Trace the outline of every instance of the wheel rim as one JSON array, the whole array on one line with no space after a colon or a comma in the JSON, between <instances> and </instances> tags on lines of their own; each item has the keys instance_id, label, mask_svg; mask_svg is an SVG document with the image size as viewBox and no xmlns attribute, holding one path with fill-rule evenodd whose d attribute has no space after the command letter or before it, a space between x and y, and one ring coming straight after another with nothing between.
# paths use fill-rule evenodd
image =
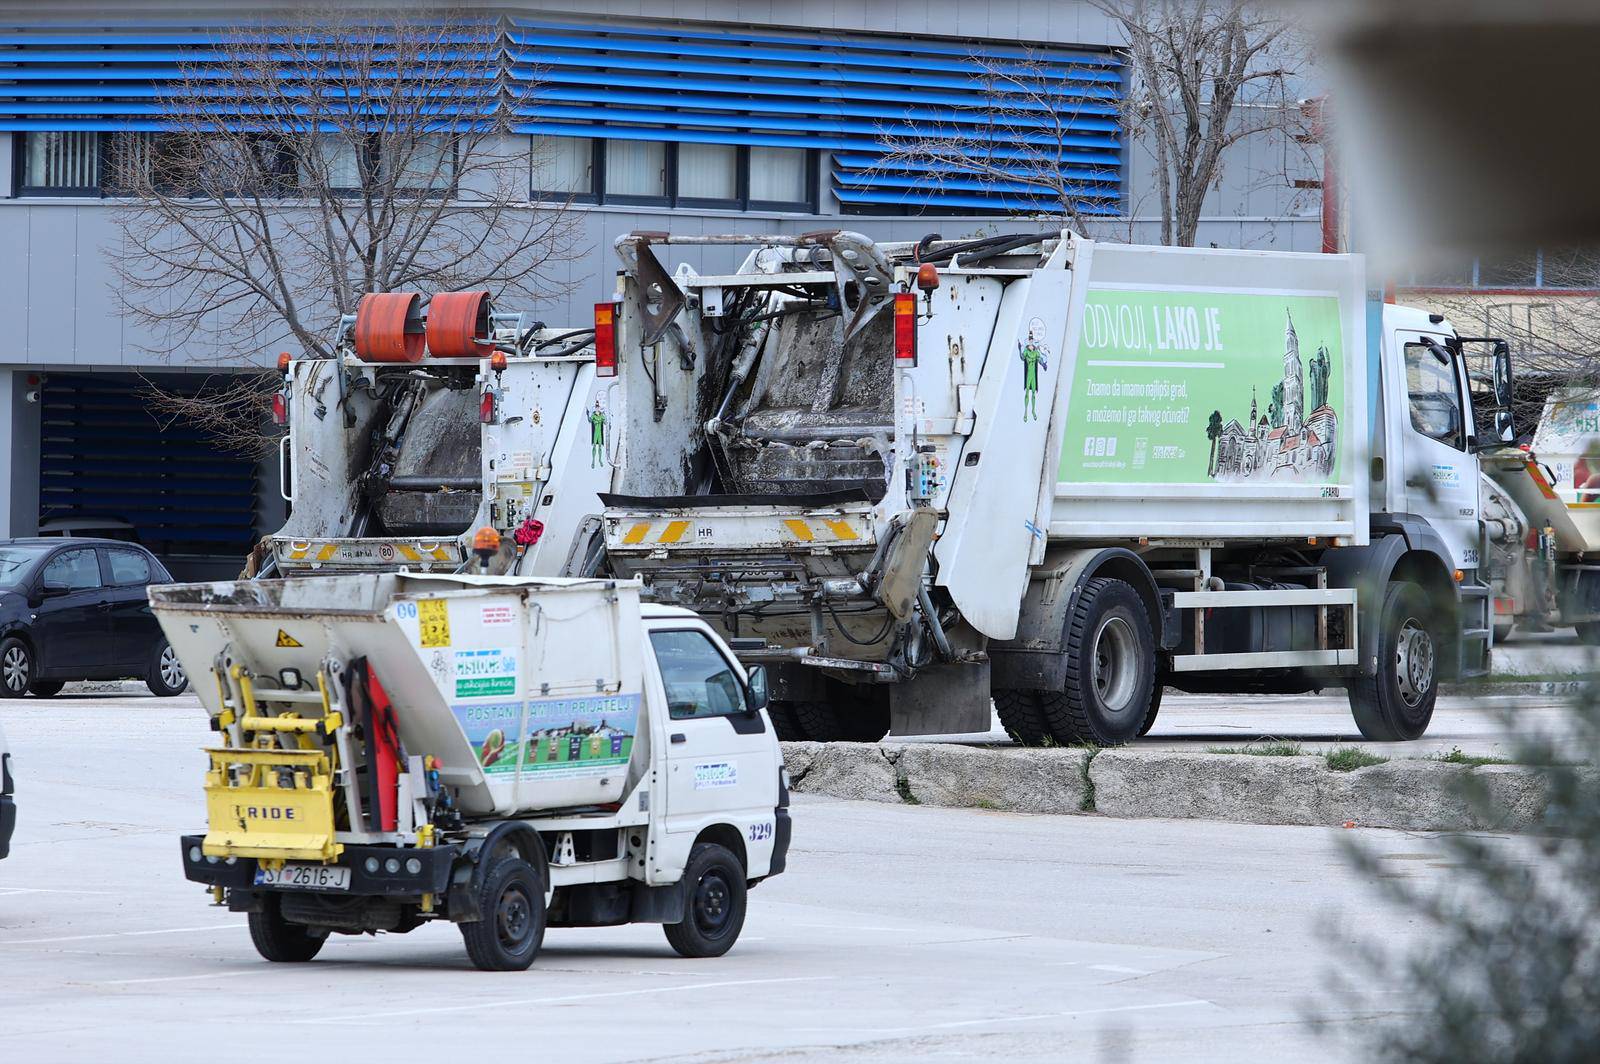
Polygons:
<instances>
[{"instance_id":1,"label":"wheel rim","mask_svg":"<svg viewBox=\"0 0 1600 1064\"><path fill-rule=\"evenodd\" d=\"M1435 649L1431 635L1416 619L1408 617L1401 627L1397 638L1396 655L1396 674L1401 698L1408 708L1417 708L1432 688L1435 666Z\"/></svg>"},{"instance_id":2,"label":"wheel rim","mask_svg":"<svg viewBox=\"0 0 1600 1064\"><path fill-rule=\"evenodd\" d=\"M697 885L693 902L693 914L696 927L707 938L717 939L727 932L732 920L732 890L727 880L720 871L710 871L701 877Z\"/></svg>"},{"instance_id":3,"label":"wheel rim","mask_svg":"<svg viewBox=\"0 0 1600 1064\"><path fill-rule=\"evenodd\" d=\"M1112 616L1105 620L1096 633L1093 652L1093 679L1096 692L1103 706L1111 713L1117 714L1131 708L1137 684L1137 641L1132 625L1122 616Z\"/></svg>"},{"instance_id":4,"label":"wheel rim","mask_svg":"<svg viewBox=\"0 0 1600 1064\"><path fill-rule=\"evenodd\" d=\"M521 953L532 940L534 927L534 910L530 897L520 885L512 885L502 892L496 907L495 917L497 936L502 946L512 953Z\"/></svg>"},{"instance_id":5,"label":"wheel rim","mask_svg":"<svg viewBox=\"0 0 1600 1064\"><path fill-rule=\"evenodd\" d=\"M162 681L167 687L175 689L182 687L186 681L186 674L173 648L168 644L161 653L158 664L158 672Z\"/></svg>"},{"instance_id":6,"label":"wheel rim","mask_svg":"<svg viewBox=\"0 0 1600 1064\"><path fill-rule=\"evenodd\" d=\"M21 646L11 646L0 660L0 677L8 690L17 693L25 691L30 681L31 665L26 652Z\"/></svg>"}]
</instances>

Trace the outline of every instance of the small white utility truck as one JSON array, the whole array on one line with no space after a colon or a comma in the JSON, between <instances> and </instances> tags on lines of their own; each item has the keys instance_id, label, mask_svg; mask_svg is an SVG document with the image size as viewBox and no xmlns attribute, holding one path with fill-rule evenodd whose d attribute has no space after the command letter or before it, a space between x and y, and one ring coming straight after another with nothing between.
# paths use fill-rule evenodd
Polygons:
<instances>
[{"instance_id":1,"label":"small white utility truck","mask_svg":"<svg viewBox=\"0 0 1600 1064\"><path fill-rule=\"evenodd\" d=\"M1361 257L1106 245L1063 232L887 245L837 230L800 236L624 236L616 298L600 307L619 380L620 462L603 520L604 556L611 575L642 578L650 600L689 607L715 625L745 659L772 665L772 717L785 737L829 740L988 730L991 698L1011 735L1024 742L1123 743L1150 729L1165 685L1193 691L1297 691L1344 686L1361 733L1377 740L1415 739L1427 728L1442 678L1483 674L1491 650L1477 452L1511 440L1508 409L1486 430L1476 428L1461 339L1440 316L1370 300ZM733 273L667 272L656 253L746 244L750 251ZM1509 406L1509 359L1496 354L1496 397Z\"/></svg>"},{"instance_id":2,"label":"small white utility truck","mask_svg":"<svg viewBox=\"0 0 1600 1064\"><path fill-rule=\"evenodd\" d=\"M496 573L555 576L568 566L567 551L583 521L598 522L600 491L609 490L613 469L608 398L614 368L595 364L591 329L550 329L527 314L495 312L485 291L437 293L425 303L416 293L369 293L341 323L336 357L280 361L285 383L274 399L274 416L287 431L281 442L281 493L293 509L283 528L256 547L246 574L258 576L398 570L456 572L470 567L473 537L485 525L499 532L501 544L489 568Z\"/></svg>"},{"instance_id":3,"label":"small white utility truck","mask_svg":"<svg viewBox=\"0 0 1600 1064\"><path fill-rule=\"evenodd\" d=\"M473 963L491 971L527 968L549 927L662 922L670 945L686 957L718 956L734 945L745 918L747 888L783 871L791 831L779 743L765 714L765 673L744 669L705 623L684 609L640 604L638 583L601 580L373 573L152 587L152 606L194 681L217 736L205 780L209 830L182 838L184 872L232 910L247 912L255 948L270 961L307 961L332 933L406 932L432 919L458 923Z\"/></svg>"}]
</instances>

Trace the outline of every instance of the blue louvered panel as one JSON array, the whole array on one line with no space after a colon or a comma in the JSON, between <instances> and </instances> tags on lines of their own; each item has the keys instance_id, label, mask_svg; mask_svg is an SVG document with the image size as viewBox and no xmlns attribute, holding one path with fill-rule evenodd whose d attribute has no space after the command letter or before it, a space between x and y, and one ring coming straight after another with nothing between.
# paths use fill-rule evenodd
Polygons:
<instances>
[{"instance_id":1,"label":"blue louvered panel","mask_svg":"<svg viewBox=\"0 0 1600 1064\"><path fill-rule=\"evenodd\" d=\"M256 468L252 460L217 450L215 443L196 429L178 424L165 427L150 413L144 384L136 378L99 375L50 374L41 390L40 518L111 518L132 523L139 540L159 555L194 554L243 555L255 538Z\"/></svg>"},{"instance_id":2,"label":"blue louvered panel","mask_svg":"<svg viewBox=\"0 0 1600 1064\"><path fill-rule=\"evenodd\" d=\"M514 130L526 133L792 147L835 152L834 185L841 202L1028 209L1028 186L933 181L927 168L882 166L887 141L946 135L983 145L994 158L1019 160L1044 148L1054 153L1082 193L1084 210L1113 211L1121 204L1123 159L1118 107L1122 90L1121 60L1111 51L984 45L980 60L966 44L946 40L749 31L699 24L558 22L514 17L483 24L513 92L498 94L486 83L482 106L508 106ZM217 57L214 27L120 25L106 32L59 26L50 31L0 30L0 129L159 130L160 96L181 62L196 70ZM985 66L1033 73L1042 65L1050 70L1050 104L1022 99L1007 102L1020 114L995 131L983 81ZM218 119L247 128L253 116L219 98ZM1063 113L1071 115L1064 138L1051 128Z\"/></svg>"}]
</instances>

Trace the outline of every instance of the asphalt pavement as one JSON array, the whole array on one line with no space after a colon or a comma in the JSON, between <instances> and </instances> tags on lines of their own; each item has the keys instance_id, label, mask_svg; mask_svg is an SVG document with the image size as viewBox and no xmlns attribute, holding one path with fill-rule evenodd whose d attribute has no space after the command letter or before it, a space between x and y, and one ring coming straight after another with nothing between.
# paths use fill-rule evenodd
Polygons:
<instances>
[{"instance_id":1,"label":"asphalt pavement","mask_svg":"<svg viewBox=\"0 0 1600 1064\"><path fill-rule=\"evenodd\" d=\"M182 878L177 835L202 827L204 716L193 698L102 697L0 702L16 765L20 825L12 855L0 865L0 1059L133 1061L337 1059L400 1060L513 1054L568 1061L992 1060L1222 1061L1360 1059L1342 1038L1369 1027L1371 1011L1394 1012L1404 989L1369 986L1373 1009L1326 994L1347 942L1360 935L1399 947L1423 932L1409 917L1385 908L1342 858L1339 843L1357 838L1384 855L1385 875L1433 883L1446 869L1430 837L1395 832L1035 815L799 799L790 871L753 891L744 939L726 958L694 962L674 955L655 926L551 931L533 971L487 974L470 969L455 928L437 924L404 936L336 937L310 966L268 965L253 952L242 916L209 906L208 895ZM1334 1021L1331 1037L1316 1034L1309 1016L1320 1009Z\"/></svg>"}]
</instances>

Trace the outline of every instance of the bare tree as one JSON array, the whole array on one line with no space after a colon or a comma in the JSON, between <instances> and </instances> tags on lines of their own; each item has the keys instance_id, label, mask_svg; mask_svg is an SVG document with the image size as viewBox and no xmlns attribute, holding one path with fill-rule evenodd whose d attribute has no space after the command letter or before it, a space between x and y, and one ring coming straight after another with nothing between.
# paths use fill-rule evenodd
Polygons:
<instances>
[{"instance_id":1,"label":"bare tree","mask_svg":"<svg viewBox=\"0 0 1600 1064\"><path fill-rule=\"evenodd\" d=\"M1303 59L1299 42L1282 19L1245 0L1093 0L1124 34L1125 82L1120 95L1102 79L1105 66L1065 63L1034 52L1022 57L972 56L982 105L964 121L924 123L915 134L886 132L879 137L884 150L877 173L902 177L910 173L934 188L949 191L970 190L1013 203L1019 212L1054 215L1079 232L1113 234L1112 217L1145 197L1141 191L1125 202L1119 162L1108 155L1102 161L1084 136L1118 130L1152 155L1162 243L1193 246L1206 193L1220 180L1227 149L1254 135L1278 130L1302 157L1307 141L1304 113L1290 94L1290 82ZM1261 177L1288 186L1287 164ZM1131 239L1133 217L1124 216L1115 230Z\"/></svg>"},{"instance_id":2,"label":"bare tree","mask_svg":"<svg viewBox=\"0 0 1600 1064\"><path fill-rule=\"evenodd\" d=\"M184 353L190 361L255 363L282 346L308 357L332 355L340 315L352 313L362 293L401 290L438 291L483 286L505 297L535 299L558 287L548 267L568 257L576 218L562 205L537 208L529 202L529 146L509 136L511 121L531 103L533 81L506 76L498 23L437 11L410 15L333 9L305 12L274 24L219 31L214 42L185 56L161 98L160 132L121 135L109 167L112 189L126 201L117 213L122 241L113 249L121 306L162 354ZM233 448L260 454L273 440L260 427L277 380L270 374L247 374L197 400L156 387L158 409L211 429Z\"/></svg>"},{"instance_id":3,"label":"bare tree","mask_svg":"<svg viewBox=\"0 0 1600 1064\"><path fill-rule=\"evenodd\" d=\"M1113 88L1101 79L1106 67L1063 63L1031 53L1023 57L972 56L981 108L969 121L920 123L915 134L886 132L879 136L883 152L875 171L891 178L911 173L924 188L980 194L1017 204L1018 212L1057 216L1077 232L1090 233L1100 219L1114 213L1121 195L1119 162L1108 154L1102 162L1085 145L1086 133L1114 132L1119 111Z\"/></svg>"},{"instance_id":4,"label":"bare tree","mask_svg":"<svg viewBox=\"0 0 1600 1064\"><path fill-rule=\"evenodd\" d=\"M1123 99L1123 120L1129 136L1145 143L1154 157L1163 244L1193 246L1206 193L1218 183L1225 151L1242 140L1265 132L1300 126L1300 113L1288 90L1301 58L1286 21L1257 4L1241 0L1096 0L1097 6L1118 24L1126 38L1128 83Z\"/></svg>"}]
</instances>

